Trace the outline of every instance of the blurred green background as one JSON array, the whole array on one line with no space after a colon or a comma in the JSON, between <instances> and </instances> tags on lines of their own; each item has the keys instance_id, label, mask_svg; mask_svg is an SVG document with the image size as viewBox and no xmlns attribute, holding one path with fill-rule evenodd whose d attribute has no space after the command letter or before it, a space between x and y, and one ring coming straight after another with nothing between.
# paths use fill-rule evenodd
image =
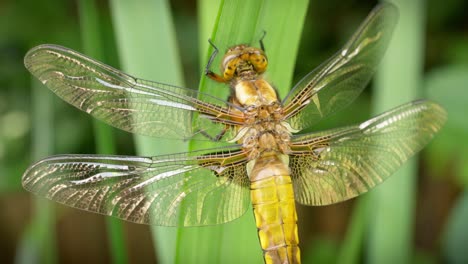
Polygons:
<instances>
[{"instance_id":1,"label":"blurred green background","mask_svg":"<svg viewBox=\"0 0 468 264\"><path fill-rule=\"evenodd\" d=\"M21 175L32 162L49 155L71 153L106 153L155 155L159 150L143 149L144 140L135 140L130 134L96 123L87 115L67 105L35 81L23 66L23 57L31 47L45 43L59 44L82 52L139 77L198 88L208 53L206 39L214 36L222 51L235 40L220 37L230 32L224 28L244 20L265 18L244 16L218 17L219 8L263 8L244 3L230 5L219 1L120 1L3 0L0 5L0 259L2 263L110 262L209 263L213 262L234 263L261 263L261 252L258 248L255 228L248 224L246 237L236 234L240 219L210 234L209 227L186 231L173 228L154 229L57 205L32 196L21 188ZM326 207L299 207L299 227L304 263L468 263L466 248L468 240L468 77L468 2L461 0L402 1L398 3L401 13L400 23L383 67L377 78L348 109L326 120L319 128L340 126L363 121L374 114L414 98L429 98L440 103L448 110L449 119L442 131L423 152L391 180L364 197ZM287 42L275 38L275 25L264 21L267 34L265 41L267 53L272 56L291 53L286 59L295 63L294 71L279 73L271 78L287 92L289 82L295 82L339 49L378 2L374 1L311 1L293 5L285 2L283 10L298 9L289 18L294 28L278 26ZM219 22L216 36L210 30L218 18ZM270 15L279 20L281 13ZM378 194L380 189L387 189L383 195ZM394 207L406 209L392 211Z\"/></svg>"}]
</instances>

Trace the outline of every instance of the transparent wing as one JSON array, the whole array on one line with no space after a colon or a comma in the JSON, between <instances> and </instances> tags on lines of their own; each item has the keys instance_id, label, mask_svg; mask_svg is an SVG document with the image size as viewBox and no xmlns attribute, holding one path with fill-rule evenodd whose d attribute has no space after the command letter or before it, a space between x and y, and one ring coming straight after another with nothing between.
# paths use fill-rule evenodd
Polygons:
<instances>
[{"instance_id":1,"label":"transparent wing","mask_svg":"<svg viewBox=\"0 0 468 264\"><path fill-rule=\"evenodd\" d=\"M398 107L358 125L295 137L291 148L293 153L290 157L290 164L296 199L299 203L310 205L327 205L343 201L354 197L366 192L393 174L403 163L427 144L439 130L447 118L445 110L435 103L428 101L416 101Z\"/></svg>"},{"instance_id":2,"label":"transparent wing","mask_svg":"<svg viewBox=\"0 0 468 264\"><path fill-rule=\"evenodd\" d=\"M326 116L345 107L361 93L373 75L387 47L398 18L398 11L394 5L386 3L379 5L373 10L344 47L332 57L302 79L291 91L283 101L285 117L293 128L301 130L311 126Z\"/></svg>"},{"instance_id":3,"label":"transparent wing","mask_svg":"<svg viewBox=\"0 0 468 264\"><path fill-rule=\"evenodd\" d=\"M224 223L235 219L243 215L249 206L250 201L249 190L249 181L246 175L244 162L245 156L242 152L228 149L222 152L204 154L197 156L188 153L154 157L79 155L67 155L50 157L40 161L30 167L23 176L22 182L25 189L36 194L69 206L88 211L117 217L132 222L165 226L198 226Z\"/></svg>"},{"instance_id":4,"label":"transparent wing","mask_svg":"<svg viewBox=\"0 0 468 264\"><path fill-rule=\"evenodd\" d=\"M25 64L28 70L61 98L81 110L111 125L124 130L150 136L181 139L202 139L207 140L207 136L194 137L203 134L213 136L218 134L228 125L234 124L233 120L242 120L242 118L230 113L229 109L230 105L225 101L203 94L204 101L196 99L201 94L193 90L175 86L138 79L124 73L70 49L55 45L41 45L30 50L25 57Z\"/></svg>"}]
</instances>

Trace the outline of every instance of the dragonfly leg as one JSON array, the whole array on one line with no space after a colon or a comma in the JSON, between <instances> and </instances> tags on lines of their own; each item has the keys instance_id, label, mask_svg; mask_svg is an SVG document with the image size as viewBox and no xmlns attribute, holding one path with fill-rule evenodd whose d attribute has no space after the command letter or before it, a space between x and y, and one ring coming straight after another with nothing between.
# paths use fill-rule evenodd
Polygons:
<instances>
[{"instance_id":1,"label":"dragonfly leg","mask_svg":"<svg viewBox=\"0 0 468 264\"><path fill-rule=\"evenodd\" d=\"M214 50L210 57L208 62L205 68L205 75L211 79L215 81L223 83L227 81L221 76L217 74L210 70L212 64L219 51L217 47L215 45L211 40L212 39L208 39L209 44L213 47Z\"/></svg>"},{"instance_id":2,"label":"dragonfly leg","mask_svg":"<svg viewBox=\"0 0 468 264\"><path fill-rule=\"evenodd\" d=\"M202 130L196 131L198 132L209 139L215 142L219 142L223 136L224 136L228 129L228 126L225 126L222 131L215 136L214 137L208 134L206 131Z\"/></svg>"},{"instance_id":3,"label":"dragonfly leg","mask_svg":"<svg viewBox=\"0 0 468 264\"><path fill-rule=\"evenodd\" d=\"M264 29L263 32L262 36L261 36L259 41L261 49L265 52L265 48L263 40L264 39L266 35L266 31Z\"/></svg>"}]
</instances>

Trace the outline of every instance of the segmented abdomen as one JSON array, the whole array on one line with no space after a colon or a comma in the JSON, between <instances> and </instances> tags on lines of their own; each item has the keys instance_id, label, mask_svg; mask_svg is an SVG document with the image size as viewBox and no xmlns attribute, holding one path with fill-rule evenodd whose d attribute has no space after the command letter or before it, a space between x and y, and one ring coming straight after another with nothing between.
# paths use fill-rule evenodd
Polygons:
<instances>
[{"instance_id":1,"label":"segmented abdomen","mask_svg":"<svg viewBox=\"0 0 468 264\"><path fill-rule=\"evenodd\" d=\"M273 176L266 178L251 182L251 196L258 234L262 248L264 252L264 259L267 264L272 263L300 263L300 254L297 224L297 216L295 206L293 188L290 176Z\"/></svg>"}]
</instances>

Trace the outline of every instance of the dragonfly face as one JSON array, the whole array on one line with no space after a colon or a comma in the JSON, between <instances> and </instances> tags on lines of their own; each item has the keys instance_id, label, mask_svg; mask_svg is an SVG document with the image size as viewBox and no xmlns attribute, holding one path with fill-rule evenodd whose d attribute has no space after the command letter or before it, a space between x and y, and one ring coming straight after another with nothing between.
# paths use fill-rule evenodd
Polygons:
<instances>
[{"instance_id":1,"label":"dragonfly face","mask_svg":"<svg viewBox=\"0 0 468 264\"><path fill-rule=\"evenodd\" d=\"M237 45L228 49L222 61L221 71L223 74L223 78L225 82L232 80L233 78L245 80L249 80L254 79L259 75L265 72L268 63L267 58L263 51L263 50L245 45Z\"/></svg>"},{"instance_id":2,"label":"dragonfly face","mask_svg":"<svg viewBox=\"0 0 468 264\"><path fill-rule=\"evenodd\" d=\"M301 134L300 132L332 113L343 108L357 97L369 81L384 53L398 17L396 8L388 3L375 8L348 42L342 49L295 85L283 101L279 99L276 91L262 76L268 64L264 50L244 45L234 46L227 51L222 62L221 76L206 69L207 76L216 81L230 84L231 95L227 101L181 87L138 79L69 49L54 45L41 45L29 51L25 58L25 66L51 90L70 104L111 125L130 132L159 137L230 142L230 146L178 154L152 157L86 155L63 155L46 158L31 166L23 175L23 186L29 191L76 208L118 217L132 222L167 226L200 226L224 223L242 216L252 202L265 262L271 263L300 263L296 220L295 201L307 205L326 205L343 201L366 192L393 174L401 164L426 145L445 122L447 112L435 103L424 100L410 102L357 125L325 131Z\"/></svg>"}]
</instances>

